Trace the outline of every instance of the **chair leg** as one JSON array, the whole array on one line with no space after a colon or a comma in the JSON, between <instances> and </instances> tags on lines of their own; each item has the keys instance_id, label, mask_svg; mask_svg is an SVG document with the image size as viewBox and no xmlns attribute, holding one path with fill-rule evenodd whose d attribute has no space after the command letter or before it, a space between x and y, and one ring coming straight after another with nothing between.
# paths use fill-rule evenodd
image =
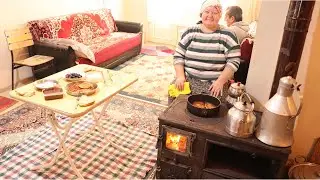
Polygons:
<instances>
[{"instance_id":1,"label":"chair leg","mask_svg":"<svg viewBox=\"0 0 320 180\"><path fill-rule=\"evenodd\" d=\"M12 67L12 90L14 90L14 69Z\"/></svg>"},{"instance_id":2,"label":"chair leg","mask_svg":"<svg viewBox=\"0 0 320 180\"><path fill-rule=\"evenodd\" d=\"M33 77L32 75L33 79L33 82L37 80L36 77L34 67L30 67L32 68L32 73Z\"/></svg>"},{"instance_id":3,"label":"chair leg","mask_svg":"<svg viewBox=\"0 0 320 180\"><path fill-rule=\"evenodd\" d=\"M12 68L12 91L14 88L14 69L15 71L14 58L13 51L10 51L11 56Z\"/></svg>"}]
</instances>

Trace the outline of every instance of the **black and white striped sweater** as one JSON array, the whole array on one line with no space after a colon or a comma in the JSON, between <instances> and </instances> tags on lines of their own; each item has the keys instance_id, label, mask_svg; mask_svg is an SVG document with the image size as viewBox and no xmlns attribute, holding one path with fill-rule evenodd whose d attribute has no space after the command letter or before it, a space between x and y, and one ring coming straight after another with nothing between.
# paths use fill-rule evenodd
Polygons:
<instances>
[{"instance_id":1,"label":"black and white striped sweater","mask_svg":"<svg viewBox=\"0 0 320 180\"><path fill-rule=\"evenodd\" d=\"M188 28L185 32L184 32L174 54L174 64L184 64L186 74L192 77L197 78L203 80L216 80L222 72L226 65L235 71L234 72L238 69L240 62L240 47L238 43L237 37L231 32L225 29L216 30L215 32L211 33L204 33L201 29L199 25Z\"/></svg>"}]
</instances>

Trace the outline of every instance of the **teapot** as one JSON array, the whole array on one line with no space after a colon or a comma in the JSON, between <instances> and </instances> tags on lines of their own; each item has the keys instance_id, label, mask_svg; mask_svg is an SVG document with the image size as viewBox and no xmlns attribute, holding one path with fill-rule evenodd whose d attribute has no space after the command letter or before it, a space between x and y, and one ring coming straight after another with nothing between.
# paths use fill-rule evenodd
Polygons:
<instances>
[{"instance_id":1,"label":"teapot","mask_svg":"<svg viewBox=\"0 0 320 180\"><path fill-rule=\"evenodd\" d=\"M243 84L240 82L235 82L231 84L228 90L228 94L232 97L236 97L236 98L241 96L245 91L245 87L244 84Z\"/></svg>"},{"instance_id":2,"label":"teapot","mask_svg":"<svg viewBox=\"0 0 320 180\"><path fill-rule=\"evenodd\" d=\"M232 108L228 111L226 124L225 129L227 133L233 136L238 137L246 138L251 136L254 132L256 125L256 117L253 112L254 108L254 103L250 97L247 93L242 93L240 97L238 97L237 102L235 102ZM249 104L248 102L243 100L244 95L245 96L246 96L249 101Z\"/></svg>"},{"instance_id":3,"label":"teapot","mask_svg":"<svg viewBox=\"0 0 320 180\"><path fill-rule=\"evenodd\" d=\"M228 96L226 97L226 101L231 105L230 107L232 107L233 104L238 100L236 99L242 95L245 91L245 86L239 82L235 82L231 84L228 90Z\"/></svg>"}]
</instances>

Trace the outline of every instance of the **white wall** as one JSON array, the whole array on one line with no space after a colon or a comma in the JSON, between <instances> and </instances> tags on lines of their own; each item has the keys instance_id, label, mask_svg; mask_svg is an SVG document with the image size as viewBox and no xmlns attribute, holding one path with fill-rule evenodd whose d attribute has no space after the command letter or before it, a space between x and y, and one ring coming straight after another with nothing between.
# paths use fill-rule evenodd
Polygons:
<instances>
[{"instance_id":1,"label":"white wall","mask_svg":"<svg viewBox=\"0 0 320 180\"><path fill-rule=\"evenodd\" d=\"M109 8L107 9L111 9L112 14L115 20L123 20L124 18L123 4L123 0L103 0L104 7Z\"/></svg>"},{"instance_id":2,"label":"white wall","mask_svg":"<svg viewBox=\"0 0 320 180\"><path fill-rule=\"evenodd\" d=\"M144 31L143 38L143 42L145 42L146 38L145 38L147 34L148 30L147 10L147 0L122 0L123 2L123 20L141 23L143 24L143 33Z\"/></svg>"},{"instance_id":3,"label":"white wall","mask_svg":"<svg viewBox=\"0 0 320 180\"><path fill-rule=\"evenodd\" d=\"M271 1L262 1L260 11L256 37L251 59L246 86L247 91L253 96L257 103L257 109L263 105L269 98L270 93L278 58L283 33L284 29L284 25L289 5L289 1L277 0Z\"/></svg>"},{"instance_id":4,"label":"white wall","mask_svg":"<svg viewBox=\"0 0 320 180\"><path fill-rule=\"evenodd\" d=\"M30 20L39 19L48 17L61 15L68 14L107 7L115 14L116 18L121 17L121 1L111 0L27 0L5 0L5 2L2 2L0 8L0 64L0 77L2 78L0 82L0 91L6 90L11 87L11 59L3 32L6 27L13 26L19 24L23 24ZM23 79L31 76L31 72L30 68L23 67L18 70L20 75L19 79Z\"/></svg>"}]
</instances>

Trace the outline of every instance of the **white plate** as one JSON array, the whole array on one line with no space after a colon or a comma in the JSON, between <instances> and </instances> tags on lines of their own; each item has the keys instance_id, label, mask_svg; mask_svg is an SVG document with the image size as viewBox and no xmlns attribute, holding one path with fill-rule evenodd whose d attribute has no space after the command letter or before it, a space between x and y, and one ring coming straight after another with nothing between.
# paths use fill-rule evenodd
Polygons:
<instances>
[{"instance_id":1,"label":"white plate","mask_svg":"<svg viewBox=\"0 0 320 180\"><path fill-rule=\"evenodd\" d=\"M39 80L35 82L34 83L35 87L41 90L49 89L54 87L59 84L58 83L56 80L42 79L43 80Z\"/></svg>"}]
</instances>

